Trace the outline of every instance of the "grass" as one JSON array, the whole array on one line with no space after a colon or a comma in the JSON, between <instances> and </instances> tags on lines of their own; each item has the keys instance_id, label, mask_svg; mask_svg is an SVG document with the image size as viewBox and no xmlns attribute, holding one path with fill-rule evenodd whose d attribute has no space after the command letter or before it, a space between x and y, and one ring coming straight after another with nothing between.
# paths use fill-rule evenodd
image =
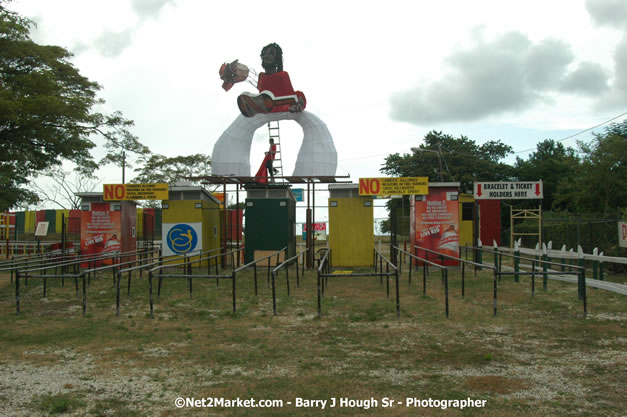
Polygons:
<instances>
[{"instance_id":1,"label":"grass","mask_svg":"<svg viewBox=\"0 0 627 417\"><path fill-rule=\"evenodd\" d=\"M364 415L476 416L623 415L627 375L624 364L627 360L627 297L600 290L588 290L588 316L584 316L575 285L551 281L546 292L537 280L535 296L531 297L529 276L516 284L510 276L499 283L497 317L492 316L492 277L488 271L467 274L463 300L459 270L449 271L449 318L445 318L443 285L439 273L432 271L428 277L427 294L423 296L421 272L414 272L409 286L405 267L400 281L401 315L396 317L394 281L390 280L390 299L377 277L331 277L322 304L322 317L317 316L316 275L308 271L297 288L293 269L290 273L291 296L287 296L284 272L277 277L277 316L273 316L271 292L264 274L259 275L259 295L254 295L252 270L237 276L237 312L232 312L231 282L194 279L191 300L186 279L165 279L159 299L154 292L156 318L150 319L147 280L133 276L132 294L126 295L126 276L122 282L120 317L115 315L115 292L110 273L94 278L87 292L87 314L84 318L72 283L49 282L49 296L44 299L42 280L33 279L22 289L21 314L15 314L15 291L7 276L0 276L0 374L11 376L2 380L0 415L172 416L177 415L343 416ZM280 408L176 408L173 401L178 397L241 399L275 399L293 402ZM486 408L407 408L403 405L382 407L383 397L403 402L408 398L450 400L486 400ZM378 407L297 408L294 403L296 397L314 400L328 399L379 400Z\"/></svg>"}]
</instances>

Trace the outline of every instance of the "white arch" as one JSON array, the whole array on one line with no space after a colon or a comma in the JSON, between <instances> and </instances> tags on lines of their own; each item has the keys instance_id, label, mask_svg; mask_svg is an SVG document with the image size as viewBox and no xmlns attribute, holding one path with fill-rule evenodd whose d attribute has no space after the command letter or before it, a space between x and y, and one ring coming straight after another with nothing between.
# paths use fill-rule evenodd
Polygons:
<instances>
[{"instance_id":1,"label":"white arch","mask_svg":"<svg viewBox=\"0 0 627 417\"><path fill-rule=\"evenodd\" d=\"M298 154L293 176L334 176L337 168L337 153L330 133L324 122L312 113L304 111L295 113L286 112L259 114L252 117L246 117L239 115L236 119L223 133L214 145L211 157L212 173L218 175L250 176L250 158L251 146L254 133L258 128L271 121L286 120L294 120L302 127L304 135L302 144Z\"/></svg>"}]
</instances>

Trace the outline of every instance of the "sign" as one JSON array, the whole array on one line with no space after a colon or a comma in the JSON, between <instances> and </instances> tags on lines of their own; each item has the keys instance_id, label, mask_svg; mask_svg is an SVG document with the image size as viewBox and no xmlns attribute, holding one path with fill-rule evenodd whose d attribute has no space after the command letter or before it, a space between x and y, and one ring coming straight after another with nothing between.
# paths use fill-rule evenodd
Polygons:
<instances>
[{"instance_id":1,"label":"sign","mask_svg":"<svg viewBox=\"0 0 627 417\"><path fill-rule=\"evenodd\" d=\"M496 199L500 200L505 199L543 199L543 192L542 181L529 181L525 182L478 182L474 183L474 199Z\"/></svg>"},{"instance_id":2,"label":"sign","mask_svg":"<svg viewBox=\"0 0 627 417\"><path fill-rule=\"evenodd\" d=\"M39 222L37 225L36 231L35 232L35 236L40 237L45 237L47 234L49 226L49 222Z\"/></svg>"},{"instance_id":3,"label":"sign","mask_svg":"<svg viewBox=\"0 0 627 417\"><path fill-rule=\"evenodd\" d=\"M113 254L121 251L121 244L120 239L122 235L121 218L121 211L110 211L110 203L92 203L90 211L81 211L81 254L92 255L100 255ZM114 261L111 259L107 259L88 265L96 267L103 264L109 265Z\"/></svg>"},{"instance_id":4,"label":"sign","mask_svg":"<svg viewBox=\"0 0 627 417\"><path fill-rule=\"evenodd\" d=\"M359 196L380 195L424 195L428 194L428 177L386 177L382 178L359 178Z\"/></svg>"},{"instance_id":5,"label":"sign","mask_svg":"<svg viewBox=\"0 0 627 417\"><path fill-rule=\"evenodd\" d=\"M155 184L104 184L103 189L104 195L103 200L107 201L116 200L169 200L168 184L164 183L157 183Z\"/></svg>"},{"instance_id":6,"label":"sign","mask_svg":"<svg viewBox=\"0 0 627 417\"><path fill-rule=\"evenodd\" d=\"M415 217L415 234L412 240L418 246L451 256L457 257L459 248L459 209L458 192L452 188L432 188L429 194L419 200L415 198L413 210ZM437 263L443 263L437 255L420 253L419 256L426 257L431 261ZM455 265L456 261L444 258L444 265Z\"/></svg>"},{"instance_id":7,"label":"sign","mask_svg":"<svg viewBox=\"0 0 627 417\"><path fill-rule=\"evenodd\" d=\"M166 256L180 255L191 252L202 250L202 223L164 223L162 227L162 239L164 243L163 248L163 255Z\"/></svg>"},{"instance_id":8,"label":"sign","mask_svg":"<svg viewBox=\"0 0 627 417\"><path fill-rule=\"evenodd\" d=\"M303 202L304 200L304 189L302 188L296 188L292 189L292 193L293 193L296 199L296 202Z\"/></svg>"},{"instance_id":9,"label":"sign","mask_svg":"<svg viewBox=\"0 0 627 417\"><path fill-rule=\"evenodd\" d=\"M322 241L327 239L327 231L326 222L320 222L318 223L313 223L314 235L314 239ZM303 240L306 240L307 234L307 226L305 222L302 226L302 236Z\"/></svg>"},{"instance_id":10,"label":"sign","mask_svg":"<svg viewBox=\"0 0 627 417\"><path fill-rule=\"evenodd\" d=\"M618 238L619 246L622 247L627 247L627 223L625 222L618 222Z\"/></svg>"},{"instance_id":11,"label":"sign","mask_svg":"<svg viewBox=\"0 0 627 417\"><path fill-rule=\"evenodd\" d=\"M212 194L215 198L219 200L221 205L224 205L225 195L223 192L213 192Z\"/></svg>"}]
</instances>

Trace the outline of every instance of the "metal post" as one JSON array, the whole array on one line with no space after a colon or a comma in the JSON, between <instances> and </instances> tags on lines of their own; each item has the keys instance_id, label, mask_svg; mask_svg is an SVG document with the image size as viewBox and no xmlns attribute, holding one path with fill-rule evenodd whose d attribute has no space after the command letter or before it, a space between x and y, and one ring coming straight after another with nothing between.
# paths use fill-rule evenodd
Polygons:
<instances>
[{"instance_id":1,"label":"metal post","mask_svg":"<svg viewBox=\"0 0 627 417\"><path fill-rule=\"evenodd\" d=\"M120 306L120 287L121 273L119 270L116 279L116 316L119 316Z\"/></svg>"},{"instance_id":2,"label":"metal post","mask_svg":"<svg viewBox=\"0 0 627 417\"><path fill-rule=\"evenodd\" d=\"M273 310L273 315L275 315L277 314L276 309L276 298L275 279L275 273L276 272L272 271L271 276L272 276L271 280L272 286L272 290Z\"/></svg>"},{"instance_id":3,"label":"metal post","mask_svg":"<svg viewBox=\"0 0 627 417\"><path fill-rule=\"evenodd\" d=\"M389 262L386 262L386 273L385 277L386 281L386 296L388 299L390 294L389 281Z\"/></svg>"},{"instance_id":4,"label":"metal post","mask_svg":"<svg viewBox=\"0 0 627 417\"><path fill-rule=\"evenodd\" d=\"M305 229L307 234L305 241L306 241L306 249L309 251L307 257L307 269L311 269L313 264L313 254L314 250L311 248L310 241L311 235L313 231L312 229L311 218L312 213L310 207L311 198L310 189L310 182L308 179L307 184L307 198L306 221L306 225Z\"/></svg>"},{"instance_id":5,"label":"metal post","mask_svg":"<svg viewBox=\"0 0 627 417\"><path fill-rule=\"evenodd\" d=\"M542 256L543 264L543 290L546 291L548 287L548 276L547 272L548 266L547 261L547 255L545 250Z\"/></svg>"},{"instance_id":6,"label":"metal post","mask_svg":"<svg viewBox=\"0 0 627 417\"><path fill-rule=\"evenodd\" d=\"M411 280L412 266L414 260L409 255L409 267L408 282L408 286L412 285L411 284Z\"/></svg>"},{"instance_id":7,"label":"metal post","mask_svg":"<svg viewBox=\"0 0 627 417\"><path fill-rule=\"evenodd\" d=\"M318 317L322 316L321 315L321 282L320 271L318 271L317 274L317 301L318 313Z\"/></svg>"},{"instance_id":8,"label":"metal post","mask_svg":"<svg viewBox=\"0 0 627 417\"><path fill-rule=\"evenodd\" d=\"M533 260L532 263L532 278L531 282L532 294L533 297L535 294L535 260Z\"/></svg>"},{"instance_id":9,"label":"metal post","mask_svg":"<svg viewBox=\"0 0 627 417\"><path fill-rule=\"evenodd\" d=\"M445 295L446 314L446 318L450 317L449 316L449 303L448 284L448 271L445 267L443 270L444 271L444 275Z\"/></svg>"},{"instance_id":10,"label":"metal post","mask_svg":"<svg viewBox=\"0 0 627 417\"><path fill-rule=\"evenodd\" d=\"M232 282L232 303L233 307L232 309L233 313L236 313L236 277L235 268L232 273L232 278L231 276Z\"/></svg>"},{"instance_id":11,"label":"metal post","mask_svg":"<svg viewBox=\"0 0 627 417\"><path fill-rule=\"evenodd\" d=\"M514 282L519 282L520 262L520 250L517 248L514 252Z\"/></svg>"},{"instance_id":12,"label":"metal post","mask_svg":"<svg viewBox=\"0 0 627 417\"><path fill-rule=\"evenodd\" d=\"M583 291L582 290L583 296L583 301L584 315L587 315L587 292L586 285L585 270L581 270L580 274L581 276L582 287Z\"/></svg>"},{"instance_id":13,"label":"metal post","mask_svg":"<svg viewBox=\"0 0 627 417\"><path fill-rule=\"evenodd\" d=\"M398 270L396 271L395 272L395 282L396 302L396 308L397 318L400 318L400 302L399 283L399 274Z\"/></svg>"},{"instance_id":14,"label":"metal post","mask_svg":"<svg viewBox=\"0 0 627 417\"><path fill-rule=\"evenodd\" d=\"M20 312L20 272L18 268L15 273L16 293L16 313L19 314Z\"/></svg>"},{"instance_id":15,"label":"metal post","mask_svg":"<svg viewBox=\"0 0 627 417\"><path fill-rule=\"evenodd\" d=\"M495 267L494 271L493 282L493 315L496 316L497 314L497 270Z\"/></svg>"},{"instance_id":16,"label":"metal post","mask_svg":"<svg viewBox=\"0 0 627 417\"><path fill-rule=\"evenodd\" d=\"M153 287L152 283L153 273L152 271L149 271L149 297L150 311L150 315L153 320L154 318L153 299Z\"/></svg>"},{"instance_id":17,"label":"metal post","mask_svg":"<svg viewBox=\"0 0 627 417\"><path fill-rule=\"evenodd\" d=\"M583 255L583 251L579 250L579 256L578 263L581 268L578 281L579 285L579 298L583 300L585 289L584 285L585 279L585 260Z\"/></svg>"},{"instance_id":18,"label":"metal post","mask_svg":"<svg viewBox=\"0 0 627 417\"><path fill-rule=\"evenodd\" d=\"M241 233L240 228L241 228L240 219L239 196L239 191L240 185L239 182L236 186L236 241L237 247L237 266L240 267L241 255L239 250L240 246L240 237Z\"/></svg>"},{"instance_id":19,"label":"metal post","mask_svg":"<svg viewBox=\"0 0 627 417\"><path fill-rule=\"evenodd\" d=\"M255 263L253 264L254 274L254 291L256 297L258 294L258 290L257 271L257 264Z\"/></svg>"},{"instance_id":20,"label":"metal post","mask_svg":"<svg viewBox=\"0 0 627 417\"><path fill-rule=\"evenodd\" d=\"M428 267L427 269L427 264L426 260L423 260L423 296L426 296L426 291L427 273Z\"/></svg>"},{"instance_id":21,"label":"metal post","mask_svg":"<svg viewBox=\"0 0 627 417\"><path fill-rule=\"evenodd\" d=\"M86 314L86 283L85 276L83 273L82 278L82 311L84 317Z\"/></svg>"},{"instance_id":22,"label":"metal post","mask_svg":"<svg viewBox=\"0 0 627 417\"><path fill-rule=\"evenodd\" d=\"M462 275L461 280L462 278L461 284L462 282L461 293L462 299L464 298L465 292L465 262L462 262Z\"/></svg>"}]
</instances>

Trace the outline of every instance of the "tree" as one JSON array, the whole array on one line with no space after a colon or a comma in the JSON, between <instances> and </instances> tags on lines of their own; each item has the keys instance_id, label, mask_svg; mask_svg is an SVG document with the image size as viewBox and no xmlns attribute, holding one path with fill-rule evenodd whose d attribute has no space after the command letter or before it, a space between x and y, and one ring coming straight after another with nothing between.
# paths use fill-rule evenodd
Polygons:
<instances>
[{"instance_id":1,"label":"tree","mask_svg":"<svg viewBox=\"0 0 627 417\"><path fill-rule=\"evenodd\" d=\"M141 143L137 137L131 133L128 129L133 126L133 122L123 119L121 112L114 112L110 119L111 126L115 126L113 135L108 132L99 132L108 139L104 146L108 153L100 160L99 164L104 165L112 163L122 168L122 183L125 183L125 172L126 168L132 168L132 166L128 161L129 153L143 156L151 154L149 148Z\"/></svg>"},{"instance_id":2,"label":"tree","mask_svg":"<svg viewBox=\"0 0 627 417\"><path fill-rule=\"evenodd\" d=\"M612 124L606 128L604 134L596 134L594 140L589 144L578 142L582 156L582 163L576 176L577 186L573 193L580 209L589 212L602 212L603 216L607 216L613 209L617 213L624 207L627 200L627 120L620 124Z\"/></svg>"},{"instance_id":3,"label":"tree","mask_svg":"<svg viewBox=\"0 0 627 417\"><path fill-rule=\"evenodd\" d=\"M555 203L555 197L559 187L562 191L562 193L570 188L568 184L569 179L574 177L579 164L579 159L574 149L565 147L561 142L557 142L551 139L547 139L537 144L536 152L532 153L526 161L517 156L514 168L515 175L519 181L533 181L542 180L544 197L542 201L542 206L543 210L561 209L574 209L573 205L567 200L560 198Z\"/></svg>"},{"instance_id":4,"label":"tree","mask_svg":"<svg viewBox=\"0 0 627 417\"><path fill-rule=\"evenodd\" d=\"M512 148L499 141L489 141L480 145L464 136L457 138L434 131L430 131L424 138L424 144L412 149L412 153L401 155L397 153L388 156L380 171L388 175L405 177L416 176L427 176L431 182L439 182L439 180L460 182L462 191L471 191L475 181L503 181L511 179L512 169L508 164L498 162L512 152Z\"/></svg>"},{"instance_id":5,"label":"tree","mask_svg":"<svg viewBox=\"0 0 627 417\"><path fill-rule=\"evenodd\" d=\"M131 181L134 183L165 183L172 184L182 181L188 181L185 177L197 177L210 175L211 171L211 167L210 156L203 154L196 154L185 156L168 157L158 154L150 154L140 159L142 164L141 168L136 168L137 176Z\"/></svg>"},{"instance_id":6,"label":"tree","mask_svg":"<svg viewBox=\"0 0 627 417\"><path fill-rule=\"evenodd\" d=\"M94 190L100 181L90 176L87 176L76 171L71 172L65 171L60 167L54 166L44 171L43 175L51 181L50 186L41 186L36 182L32 182L31 186L33 190L39 197L42 202L50 202L64 209L80 209L81 198L75 195L78 192L90 192Z\"/></svg>"},{"instance_id":7,"label":"tree","mask_svg":"<svg viewBox=\"0 0 627 417\"><path fill-rule=\"evenodd\" d=\"M190 181L185 177L198 177L210 175L211 170L210 165L210 156L203 154L196 154L185 156L168 157L158 154L150 154L140 158L142 166L134 170L139 174L131 181L134 183L166 183L173 185L178 182L184 181L192 183L200 183L197 181ZM158 203L154 201L146 201L141 204L146 207L157 207Z\"/></svg>"},{"instance_id":8,"label":"tree","mask_svg":"<svg viewBox=\"0 0 627 417\"><path fill-rule=\"evenodd\" d=\"M34 192L24 189L29 177L61 164L63 160L73 161L84 175L90 176L98 168L89 151L96 146L91 137L101 135L109 143L122 143L127 137L128 129L133 123L124 119L119 111L110 116L92 111L93 106L105 102L95 96L101 87L80 74L78 70L70 63L71 53L59 46L39 45L31 40L29 34L33 22L5 8L6 1L0 0L0 190L0 212L24 202L35 203L38 198Z\"/></svg>"},{"instance_id":9,"label":"tree","mask_svg":"<svg viewBox=\"0 0 627 417\"><path fill-rule=\"evenodd\" d=\"M511 181L512 167L500 161L513 152L512 148L499 141L489 141L479 146L464 135L458 138L435 131L431 131L424 137L424 144L412 149L412 153L401 154L397 153L389 155L380 171L391 176L408 177L424 176L429 177L429 182L451 181L460 182L461 191L472 192L474 181ZM396 199L388 201L387 206L388 210L397 209L404 206L405 210L402 216L408 216L410 205L405 195L404 200ZM383 222L382 228L384 232L389 230L389 220Z\"/></svg>"}]
</instances>

